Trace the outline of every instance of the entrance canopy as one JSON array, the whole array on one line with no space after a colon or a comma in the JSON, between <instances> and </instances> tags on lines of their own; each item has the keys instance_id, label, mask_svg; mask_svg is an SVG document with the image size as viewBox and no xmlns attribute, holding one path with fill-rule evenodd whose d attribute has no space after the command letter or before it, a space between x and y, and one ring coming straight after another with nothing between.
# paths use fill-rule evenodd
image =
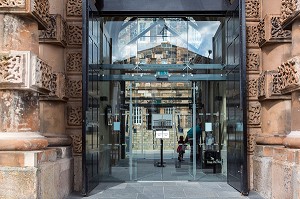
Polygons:
<instances>
[{"instance_id":1,"label":"entrance canopy","mask_svg":"<svg viewBox=\"0 0 300 199\"><path fill-rule=\"evenodd\" d=\"M126 16L133 15L144 15L151 14L152 16L156 14L161 16L164 15L170 16L171 15L177 15L181 13L185 15L197 14L198 16L201 11L202 15L210 14L211 15L224 15L226 11L230 10L231 5L229 0L176 0L169 0L165 1L157 0L99 0L98 3L98 8L103 15L120 15L125 14Z\"/></svg>"}]
</instances>

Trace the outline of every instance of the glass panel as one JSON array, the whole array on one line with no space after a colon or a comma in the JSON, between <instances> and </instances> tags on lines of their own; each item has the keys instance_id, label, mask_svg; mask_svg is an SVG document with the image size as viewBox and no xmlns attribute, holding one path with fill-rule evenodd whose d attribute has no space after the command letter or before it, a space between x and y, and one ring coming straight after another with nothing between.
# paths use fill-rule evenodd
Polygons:
<instances>
[{"instance_id":1,"label":"glass panel","mask_svg":"<svg viewBox=\"0 0 300 199\"><path fill-rule=\"evenodd\" d=\"M178 121L176 115L186 115L190 114L189 105L191 102L191 83L183 83L139 82L126 82L126 87L132 85L132 96L133 110L139 110L137 111L133 111L133 118L135 118L139 115L141 115L141 122L133 124L133 134L132 141L133 161L136 166L136 170L137 180L145 181L174 180L187 180L192 179L189 171L190 167L189 154L189 149L186 150L184 157L185 161L179 162L177 150L178 142L180 136L187 136L182 132L178 132ZM129 103L130 98L130 94L129 90L126 94L126 103ZM182 122L180 128L185 129L188 127L186 122ZM177 97L178 93L182 93L182 97ZM167 108L168 113L164 113Z\"/></svg>"},{"instance_id":2,"label":"glass panel","mask_svg":"<svg viewBox=\"0 0 300 199\"><path fill-rule=\"evenodd\" d=\"M216 18L212 21L201 21L202 17L156 18L114 17L120 21L113 21L109 18L102 18L101 23L102 36L100 38L100 64L91 65L92 88L98 92L99 106L99 140L101 151L100 165L101 181L120 181L141 180L148 181L171 180L212 180L210 174L214 174L214 181L223 181L226 177L226 146L226 118L226 78L223 70L225 37L222 29L224 21L222 18ZM185 150L182 158L177 151L178 146L183 143ZM195 140L193 133L190 129L195 129ZM200 123L201 130L197 127ZM188 131L192 132L188 137ZM184 141L180 140L182 135ZM210 128L206 129L207 124Z\"/></svg>"}]
</instances>

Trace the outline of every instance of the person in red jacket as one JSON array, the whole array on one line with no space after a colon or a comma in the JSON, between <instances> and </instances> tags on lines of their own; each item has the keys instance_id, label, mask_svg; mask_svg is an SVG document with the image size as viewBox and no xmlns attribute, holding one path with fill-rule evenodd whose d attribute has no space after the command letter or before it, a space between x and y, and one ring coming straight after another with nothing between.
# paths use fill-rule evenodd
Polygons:
<instances>
[{"instance_id":1,"label":"person in red jacket","mask_svg":"<svg viewBox=\"0 0 300 199\"><path fill-rule=\"evenodd\" d=\"M182 136L180 136L178 142L177 152L178 154L178 159L179 161L183 161L183 156L185 152L186 145L184 139L184 137Z\"/></svg>"}]
</instances>

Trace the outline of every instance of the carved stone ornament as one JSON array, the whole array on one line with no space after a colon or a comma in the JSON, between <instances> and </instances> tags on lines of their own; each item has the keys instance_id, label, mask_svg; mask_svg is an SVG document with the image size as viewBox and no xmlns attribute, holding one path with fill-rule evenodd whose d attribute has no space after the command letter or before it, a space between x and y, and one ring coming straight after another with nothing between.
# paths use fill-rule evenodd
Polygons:
<instances>
[{"instance_id":1,"label":"carved stone ornament","mask_svg":"<svg viewBox=\"0 0 300 199\"><path fill-rule=\"evenodd\" d=\"M0 0L0 14L4 14L9 13L27 16L34 19L38 22L39 26L39 29L46 29L48 24L49 14L49 10L50 6L49 4L49 0Z\"/></svg>"},{"instance_id":2,"label":"carved stone ornament","mask_svg":"<svg viewBox=\"0 0 300 199\"><path fill-rule=\"evenodd\" d=\"M248 52L246 58L247 60L246 65L247 71L259 71L260 65L260 54L257 52Z\"/></svg>"},{"instance_id":3,"label":"carved stone ornament","mask_svg":"<svg viewBox=\"0 0 300 199\"><path fill-rule=\"evenodd\" d=\"M281 9L280 22L284 25L282 26L286 26L291 23L296 16L299 15L300 9L300 1L298 0L281 0Z\"/></svg>"},{"instance_id":4,"label":"carved stone ornament","mask_svg":"<svg viewBox=\"0 0 300 199\"><path fill-rule=\"evenodd\" d=\"M257 97L258 93L258 86L257 81L258 83L257 79L252 79L250 80L249 80L247 84L248 92L248 97Z\"/></svg>"},{"instance_id":5,"label":"carved stone ornament","mask_svg":"<svg viewBox=\"0 0 300 199\"><path fill-rule=\"evenodd\" d=\"M82 43L82 26L80 25L71 25L67 26L69 27L68 45L71 46L75 46L73 45L77 46L80 45L81 47Z\"/></svg>"},{"instance_id":6,"label":"carved stone ornament","mask_svg":"<svg viewBox=\"0 0 300 199\"><path fill-rule=\"evenodd\" d=\"M82 71L82 53L80 52L69 52L67 55L67 62L66 64L67 72L74 72L81 73Z\"/></svg>"},{"instance_id":7,"label":"carved stone ornament","mask_svg":"<svg viewBox=\"0 0 300 199\"><path fill-rule=\"evenodd\" d=\"M70 98L81 98L82 96L82 80L74 80L68 79L67 88L67 96Z\"/></svg>"},{"instance_id":8,"label":"carved stone ornament","mask_svg":"<svg viewBox=\"0 0 300 199\"><path fill-rule=\"evenodd\" d=\"M251 25L247 25L246 29L247 41L247 46L252 47L258 47L259 39L259 33L257 25L253 25L253 24Z\"/></svg>"},{"instance_id":9,"label":"carved stone ornament","mask_svg":"<svg viewBox=\"0 0 300 199\"><path fill-rule=\"evenodd\" d=\"M261 121L261 106L259 102L250 102L248 108L248 124L253 125L260 125Z\"/></svg>"},{"instance_id":10,"label":"carved stone ornament","mask_svg":"<svg viewBox=\"0 0 300 199\"><path fill-rule=\"evenodd\" d=\"M260 17L260 13L261 7L260 0L246 0L245 2L246 10L245 8L246 12L246 18L249 19L259 19Z\"/></svg>"},{"instance_id":11,"label":"carved stone ornament","mask_svg":"<svg viewBox=\"0 0 300 199\"><path fill-rule=\"evenodd\" d=\"M269 43L272 43L277 42L275 43L282 42L291 42L291 31L289 30L283 30L283 28L280 21L280 16L278 15L266 15L266 17L262 20L260 22L258 26L259 34L259 43L260 47Z\"/></svg>"},{"instance_id":12,"label":"carved stone ornament","mask_svg":"<svg viewBox=\"0 0 300 199\"><path fill-rule=\"evenodd\" d=\"M265 97L266 95L266 71L262 72L264 73L261 73L260 77L258 79L258 97Z\"/></svg>"},{"instance_id":13,"label":"carved stone ornament","mask_svg":"<svg viewBox=\"0 0 300 199\"><path fill-rule=\"evenodd\" d=\"M289 96L284 96L281 94L280 83L281 79L280 81L279 75L277 71L264 71L260 76L258 80L258 96L260 100L272 99L276 99L289 98Z\"/></svg>"},{"instance_id":14,"label":"carved stone ornament","mask_svg":"<svg viewBox=\"0 0 300 199\"><path fill-rule=\"evenodd\" d=\"M256 143L256 141L255 140L258 133L259 132L251 132L254 130L250 130L247 135L247 150L249 154L253 154L254 152L255 147Z\"/></svg>"},{"instance_id":15,"label":"carved stone ornament","mask_svg":"<svg viewBox=\"0 0 300 199\"><path fill-rule=\"evenodd\" d=\"M81 106L71 105L68 106L68 110L67 112L68 116L67 121L69 126L81 126L82 124L82 108Z\"/></svg>"},{"instance_id":16,"label":"carved stone ornament","mask_svg":"<svg viewBox=\"0 0 300 199\"><path fill-rule=\"evenodd\" d=\"M48 43L60 45L65 47L67 45L68 39L68 35L69 35L68 31L68 27L66 22L61 15L55 14L57 15L50 15L48 22L48 28L45 30L41 30L40 32L39 39L40 43Z\"/></svg>"},{"instance_id":17,"label":"carved stone ornament","mask_svg":"<svg viewBox=\"0 0 300 199\"><path fill-rule=\"evenodd\" d=\"M297 56L281 64L278 68L278 78L280 78L280 80L278 80L278 87L281 88L281 92L284 93L289 93L294 91L295 90L299 90L300 88L300 81L299 83L300 77L300 57Z\"/></svg>"},{"instance_id":18,"label":"carved stone ornament","mask_svg":"<svg viewBox=\"0 0 300 199\"><path fill-rule=\"evenodd\" d=\"M51 83L51 93L50 91L49 96L58 98L59 99L65 100L66 98L66 76L62 73L54 73L52 74Z\"/></svg>"},{"instance_id":19,"label":"carved stone ornament","mask_svg":"<svg viewBox=\"0 0 300 199\"><path fill-rule=\"evenodd\" d=\"M72 140L73 152L76 154L81 154L82 152L82 136L80 135L71 135Z\"/></svg>"},{"instance_id":20,"label":"carved stone ornament","mask_svg":"<svg viewBox=\"0 0 300 199\"><path fill-rule=\"evenodd\" d=\"M34 54L29 51L11 51L10 53L4 54L0 54L0 89L24 89L33 90L37 91L41 93L47 94L50 92L51 76L52 68L46 63L39 58Z\"/></svg>"},{"instance_id":21,"label":"carved stone ornament","mask_svg":"<svg viewBox=\"0 0 300 199\"><path fill-rule=\"evenodd\" d=\"M70 17L82 17L82 0L68 0L67 3L67 16Z\"/></svg>"}]
</instances>

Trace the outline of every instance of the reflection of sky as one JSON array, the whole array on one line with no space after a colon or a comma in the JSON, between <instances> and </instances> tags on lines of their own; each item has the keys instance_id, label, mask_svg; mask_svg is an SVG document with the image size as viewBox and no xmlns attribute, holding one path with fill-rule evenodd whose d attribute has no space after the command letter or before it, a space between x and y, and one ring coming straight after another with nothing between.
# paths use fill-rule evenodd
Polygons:
<instances>
[{"instance_id":1,"label":"reflection of sky","mask_svg":"<svg viewBox=\"0 0 300 199\"><path fill-rule=\"evenodd\" d=\"M171 27L167 30L168 34L168 37L157 36L158 42L142 41L139 39L138 41L128 45L129 39L122 45L118 45L115 43L113 43L113 61L118 60L123 60L130 57L137 56L137 51L140 51L153 48L154 47L160 45L163 40L168 42L173 45L186 48L190 51L194 52L207 57L209 55L208 51L213 49L212 43L212 39L216 32L220 24L220 21L200 21L188 22L197 25L197 27L191 25L187 26L186 22L180 21L180 27L175 25L173 21L172 25L167 19L165 23L168 27ZM131 25L136 29L139 22L132 22L136 25ZM170 34L171 28L177 34ZM127 37L130 38L128 35L131 33L128 31ZM147 23L152 23L151 21ZM187 48L187 43L189 44ZM148 25L146 28L150 26ZM138 30L135 31L138 32Z\"/></svg>"}]
</instances>

